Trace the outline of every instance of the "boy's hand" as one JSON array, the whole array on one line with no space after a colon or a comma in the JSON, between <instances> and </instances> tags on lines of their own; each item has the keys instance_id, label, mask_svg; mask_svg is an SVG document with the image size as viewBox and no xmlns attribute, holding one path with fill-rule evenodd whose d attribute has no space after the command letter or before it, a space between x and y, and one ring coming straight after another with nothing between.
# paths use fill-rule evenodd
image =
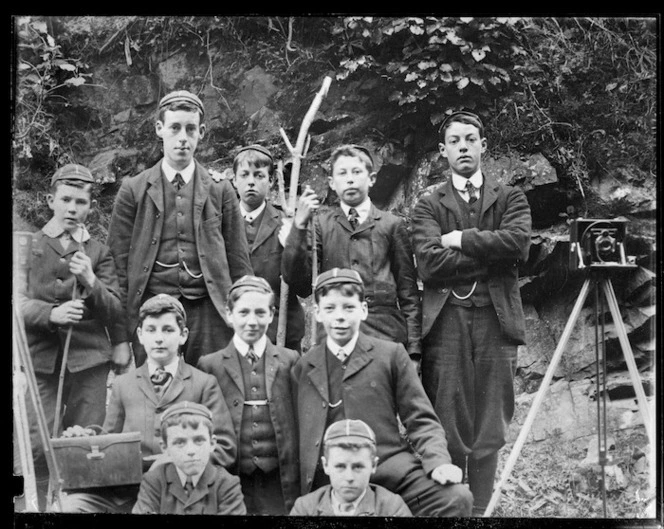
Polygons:
<instances>
[{"instance_id":1,"label":"boy's hand","mask_svg":"<svg viewBox=\"0 0 664 529\"><path fill-rule=\"evenodd\" d=\"M436 481L442 485L461 483L463 475L461 468L452 464L443 464L434 469L431 476L434 481Z\"/></svg>"},{"instance_id":2,"label":"boy's hand","mask_svg":"<svg viewBox=\"0 0 664 529\"><path fill-rule=\"evenodd\" d=\"M411 358L411 362L414 367L416 372L418 376L421 376L421 359Z\"/></svg>"},{"instance_id":3,"label":"boy's hand","mask_svg":"<svg viewBox=\"0 0 664 529\"><path fill-rule=\"evenodd\" d=\"M278 233L278 239L282 247L285 247L286 241L291 230L293 223L293 218L282 218L282 225Z\"/></svg>"},{"instance_id":4,"label":"boy's hand","mask_svg":"<svg viewBox=\"0 0 664 529\"><path fill-rule=\"evenodd\" d=\"M308 184L299 198L294 219L294 225L299 229L304 229L315 212L320 206L320 201L311 187Z\"/></svg>"},{"instance_id":5,"label":"boy's hand","mask_svg":"<svg viewBox=\"0 0 664 529\"><path fill-rule=\"evenodd\" d=\"M77 299L68 301L52 309L50 314L49 321L56 326L66 326L78 323L82 318L84 307L84 301L81 299Z\"/></svg>"},{"instance_id":6,"label":"boy's hand","mask_svg":"<svg viewBox=\"0 0 664 529\"><path fill-rule=\"evenodd\" d=\"M444 248L448 248L456 250L461 250L461 240L462 232L459 230L455 230L446 234L442 235L441 239L441 243Z\"/></svg>"},{"instance_id":7,"label":"boy's hand","mask_svg":"<svg viewBox=\"0 0 664 529\"><path fill-rule=\"evenodd\" d=\"M128 342L122 342L112 346L112 358L113 370L117 373L121 373L129 366L131 358L131 350Z\"/></svg>"},{"instance_id":8,"label":"boy's hand","mask_svg":"<svg viewBox=\"0 0 664 529\"><path fill-rule=\"evenodd\" d=\"M92 289L96 279L92 266L91 258L81 251L77 251L72 257L69 266L70 272L75 275L81 284L88 289Z\"/></svg>"}]
</instances>

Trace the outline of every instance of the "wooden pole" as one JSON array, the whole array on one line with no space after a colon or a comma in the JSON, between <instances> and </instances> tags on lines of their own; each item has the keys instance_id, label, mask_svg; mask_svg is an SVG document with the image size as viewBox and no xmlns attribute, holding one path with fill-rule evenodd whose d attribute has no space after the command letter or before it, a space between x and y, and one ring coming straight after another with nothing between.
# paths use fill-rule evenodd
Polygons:
<instances>
[{"instance_id":1,"label":"wooden pole","mask_svg":"<svg viewBox=\"0 0 664 529\"><path fill-rule=\"evenodd\" d=\"M327 94L333 78L326 76L323 81L322 86L316 95L309 109L303 119L296 142L295 147L292 146L283 129L280 130L282 136L291 153L293 160L290 178L289 196L287 214L294 215L297 195L297 190L302 159L305 153L305 142L307 139L308 130L324 98ZM282 277L281 282L279 313L277 336L277 345L282 346L285 344L289 287Z\"/></svg>"}]
</instances>

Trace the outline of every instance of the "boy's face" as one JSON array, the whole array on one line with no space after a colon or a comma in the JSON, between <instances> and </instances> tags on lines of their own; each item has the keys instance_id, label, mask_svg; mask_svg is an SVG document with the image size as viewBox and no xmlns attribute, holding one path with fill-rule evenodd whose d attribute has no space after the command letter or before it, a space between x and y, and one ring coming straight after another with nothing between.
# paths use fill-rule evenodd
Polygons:
<instances>
[{"instance_id":1,"label":"boy's face","mask_svg":"<svg viewBox=\"0 0 664 529\"><path fill-rule=\"evenodd\" d=\"M261 167L257 167L253 164L242 162L238 166L237 171L234 176L234 184L238 192L241 201L243 205L248 211L252 211L260 206L265 200L270 189L271 183L271 179L269 173L269 167L265 166Z\"/></svg>"},{"instance_id":2,"label":"boy's face","mask_svg":"<svg viewBox=\"0 0 664 529\"><path fill-rule=\"evenodd\" d=\"M439 148L442 155L448 159L450 166L453 171L461 176L468 177L472 176L480 167L481 155L486 151L487 145L486 138L480 138L479 129L473 125L459 122L452 122L445 132L445 142L439 144Z\"/></svg>"},{"instance_id":3,"label":"boy's face","mask_svg":"<svg viewBox=\"0 0 664 529\"><path fill-rule=\"evenodd\" d=\"M57 188L54 194L47 194L47 203L49 207L53 212L53 216L62 228L68 231L74 230L78 224L85 222L92 206L90 191L86 189L79 188L61 183Z\"/></svg>"},{"instance_id":4,"label":"boy's face","mask_svg":"<svg viewBox=\"0 0 664 529\"><path fill-rule=\"evenodd\" d=\"M331 486L339 499L348 502L353 502L362 494L369 484L371 475L377 470L377 457L372 458L370 447L365 447L355 450L334 446L329 448L327 458L322 456L323 470L329 477Z\"/></svg>"},{"instance_id":5,"label":"boy's face","mask_svg":"<svg viewBox=\"0 0 664 529\"><path fill-rule=\"evenodd\" d=\"M162 444L162 448L166 454L170 457L175 466L187 475L192 476L202 473L209 460L215 445L216 439L214 435L211 436L208 427L200 422L197 428L183 427L179 425L169 426L166 431L167 439L166 447Z\"/></svg>"},{"instance_id":6,"label":"boy's face","mask_svg":"<svg viewBox=\"0 0 664 529\"><path fill-rule=\"evenodd\" d=\"M147 316L137 330L138 339L143 346L148 357L158 364L164 366L170 363L177 357L180 346L186 342L188 335L188 328L180 329L175 314L171 313L165 313L158 316Z\"/></svg>"},{"instance_id":7,"label":"boy's face","mask_svg":"<svg viewBox=\"0 0 664 529\"><path fill-rule=\"evenodd\" d=\"M167 163L176 170L181 170L187 167L192 160L199 140L203 138L205 133L205 125L200 123L200 114L196 112L191 112L184 110L165 110L163 122L159 119L156 123L156 133L162 139L164 155Z\"/></svg>"},{"instance_id":8,"label":"boy's face","mask_svg":"<svg viewBox=\"0 0 664 529\"><path fill-rule=\"evenodd\" d=\"M367 318L368 314L368 307L366 301L360 301L358 295L347 296L336 289L332 289L324 295L320 297L319 301L315 306L315 315L318 322L322 323L328 336L339 346L343 346L350 341L359 330L361 322Z\"/></svg>"},{"instance_id":9,"label":"boy's face","mask_svg":"<svg viewBox=\"0 0 664 529\"><path fill-rule=\"evenodd\" d=\"M365 164L358 156L340 156L334 163L332 170L332 175L328 179L330 187L336 192L342 202L352 207L360 205L366 198L375 181L375 173L369 173Z\"/></svg>"},{"instance_id":10,"label":"boy's face","mask_svg":"<svg viewBox=\"0 0 664 529\"><path fill-rule=\"evenodd\" d=\"M253 345L265 334L268 327L273 320L274 310L270 305L272 295L267 293L253 291L249 291L242 294L235 302L232 310L227 310L227 315L236 335L248 344Z\"/></svg>"}]
</instances>

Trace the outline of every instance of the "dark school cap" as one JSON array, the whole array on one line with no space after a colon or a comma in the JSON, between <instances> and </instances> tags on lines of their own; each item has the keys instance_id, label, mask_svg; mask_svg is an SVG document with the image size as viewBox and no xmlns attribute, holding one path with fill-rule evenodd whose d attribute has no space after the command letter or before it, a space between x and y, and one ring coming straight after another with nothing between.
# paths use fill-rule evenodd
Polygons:
<instances>
[{"instance_id":1,"label":"dark school cap","mask_svg":"<svg viewBox=\"0 0 664 529\"><path fill-rule=\"evenodd\" d=\"M270 151L266 148L260 145L256 144L251 144L240 148L236 155L235 154L234 160L236 160L240 153L247 151L252 150L259 152L270 158L270 160L274 162L274 159Z\"/></svg>"},{"instance_id":2,"label":"dark school cap","mask_svg":"<svg viewBox=\"0 0 664 529\"><path fill-rule=\"evenodd\" d=\"M139 319L142 319L146 313L158 313L165 309L175 309L186 323L186 314L183 306L179 300L167 294L159 294L149 299L142 304L139 310Z\"/></svg>"},{"instance_id":3,"label":"dark school cap","mask_svg":"<svg viewBox=\"0 0 664 529\"><path fill-rule=\"evenodd\" d=\"M183 414L200 416L212 421L212 412L204 405L189 401L181 401L169 407L161 416L160 421L162 425L166 420Z\"/></svg>"},{"instance_id":4,"label":"dark school cap","mask_svg":"<svg viewBox=\"0 0 664 529\"><path fill-rule=\"evenodd\" d=\"M236 281L231 287L229 291L229 298L233 291L243 287L250 287L258 291L271 294L274 293L269 283L264 278L250 275L245 275Z\"/></svg>"},{"instance_id":5,"label":"dark school cap","mask_svg":"<svg viewBox=\"0 0 664 529\"><path fill-rule=\"evenodd\" d=\"M368 148L357 144L344 144L334 149L333 153L331 154L330 158L334 158L338 152L345 149L352 148L359 150L366 154L369 158L373 166L374 162L375 163L372 155Z\"/></svg>"},{"instance_id":6,"label":"dark school cap","mask_svg":"<svg viewBox=\"0 0 664 529\"><path fill-rule=\"evenodd\" d=\"M82 165L73 163L71 163L63 166L56 171L52 176L51 185L60 180L77 180L90 183L94 183L95 181L90 170Z\"/></svg>"},{"instance_id":7,"label":"dark school cap","mask_svg":"<svg viewBox=\"0 0 664 529\"><path fill-rule=\"evenodd\" d=\"M178 103L185 102L197 107L203 115L204 113L204 109L203 104L199 97L189 91L183 90L177 90L169 93L162 98L159 104L159 109L164 108L174 103Z\"/></svg>"},{"instance_id":8,"label":"dark school cap","mask_svg":"<svg viewBox=\"0 0 664 529\"><path fill-rule=\"evenodd\" d=\"M318 275L315 282L314 290L315 292L324 287L333 284L343 284L352 283L357 284L363 287L363 282L359 273L355 270L342 268L333 268Z\"/></svg>"},{"instance_id":9,"label":"dark school cap","mask_svg":"<svg viewBox=\"0 0 664 529\"><path fill-rule=\"evenodd\" d=\"M480 118L477 114L467 111L457 111L445 117L438 129L439 136L442 136L448 123L453 120L453 118L461 117L461 116L469 118L473 121L476 121L479 129L484 130L483 124Z\"/></svg>"},{"instance_id":10,"label":"dark school cap","mask_svg":"<svg viewBox=\"0 0 664 529\"><path fill-rule=\"evenodd\" d=\"M350 443L357 442L364 442L369 441L375 445L376 441L375 433L368 424L361 420L345 419L334 423L329 426L325 432L323 442L324 444L334 440L343 440Z\"/></svg>"}]
</instances>

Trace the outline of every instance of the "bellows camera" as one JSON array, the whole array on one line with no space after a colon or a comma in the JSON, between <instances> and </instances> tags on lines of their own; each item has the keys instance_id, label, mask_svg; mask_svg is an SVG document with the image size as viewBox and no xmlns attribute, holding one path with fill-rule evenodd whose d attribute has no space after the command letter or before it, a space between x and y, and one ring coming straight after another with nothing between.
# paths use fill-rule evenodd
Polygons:
<instances>
[{"instance_id":1,"label":"bellows camera","mask_svg":"<svg viewBox=\"0 0 664 529\"><path fill-rule=\"evenodd\" d=\"M624 247L627 220L621 219L608 220L604 219L586 219L580 218L572 221L570 231L570 269L575 270L589 268L593 269L622 268L636 268L633 257L626 257Z\"/></svg>"}]
</instances>

